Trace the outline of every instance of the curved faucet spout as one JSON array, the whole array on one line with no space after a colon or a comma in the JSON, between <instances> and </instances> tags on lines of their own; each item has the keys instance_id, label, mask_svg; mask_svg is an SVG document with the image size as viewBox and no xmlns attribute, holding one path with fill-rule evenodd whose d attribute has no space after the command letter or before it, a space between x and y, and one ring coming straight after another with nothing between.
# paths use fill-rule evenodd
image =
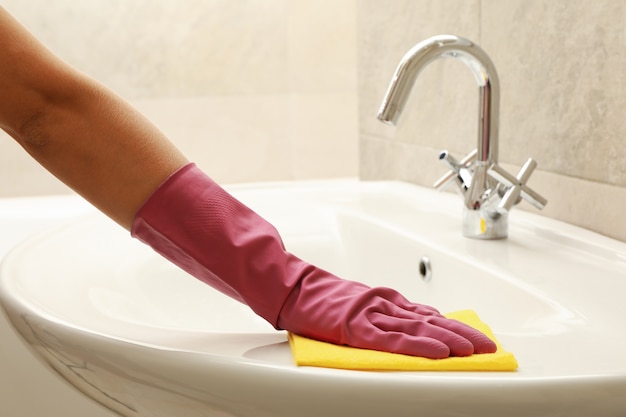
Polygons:
<instances>
[{"instance_id":1,"label":"curved faucet spout","mask_svg":"<svg viewBox=\"0 0 626 417\"><path fill-rule=\"evenodd\" d=\"M406 103L410 92L417 77L423 68L433 61L439 58L456 58L464 62L471 70L479 86L479 105L477 161L489 164L498 161L498 137L500 92L498 76L494 65L486 53L477 45L466 39L451 35L440 35L428 39L418 44L406 53L397 68L378 113L378 117L381 121L395 125Z\"/></svg>"},{"instance_id":2,"label":"curved faucet spout","mask_svg":"<svg viewBox=\"0 0 626 417\"><path fill-rule=\"evenodd\" d=\"M510 174L497 164L498 156L498 140L500 93L498 76L494 65L486 53L477 45L466 39L450 35L440 35L428 39L416 45L405 54L397 68L378 112L378 120L395 125L402 112L415 81L422 70L431 62L440 58L456 58L465 63L472 72L479 87L478 141L477 149L458 162L445 151L439 156L451 170L435 183L438 189L453 181L464 198L463 224L463 236L479 239L500 239L508 237L508 213L512 207L524 199L540 209L548 202L525 184L537 164L530 158L516 177Z\"/></svg>"}]
</instances>

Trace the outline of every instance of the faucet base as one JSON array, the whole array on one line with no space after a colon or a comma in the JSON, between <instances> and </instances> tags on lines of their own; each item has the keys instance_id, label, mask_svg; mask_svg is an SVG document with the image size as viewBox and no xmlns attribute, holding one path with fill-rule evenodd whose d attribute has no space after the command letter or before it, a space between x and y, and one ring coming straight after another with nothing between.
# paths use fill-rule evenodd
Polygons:
<instances>
[{"instance_id":1,"label":"faucet base","mask_svg":"<svg viewBox=\"0 0 626 417\"><path fill-rule=\"evenodd\" d=\"M487 240L500 239L505 239L508 235L508 213L502 214L498 213L490 214L485 213L484 210L472 210L464 206L463 211L463 236L470 238Z\"/></svg>"}]
</instances>

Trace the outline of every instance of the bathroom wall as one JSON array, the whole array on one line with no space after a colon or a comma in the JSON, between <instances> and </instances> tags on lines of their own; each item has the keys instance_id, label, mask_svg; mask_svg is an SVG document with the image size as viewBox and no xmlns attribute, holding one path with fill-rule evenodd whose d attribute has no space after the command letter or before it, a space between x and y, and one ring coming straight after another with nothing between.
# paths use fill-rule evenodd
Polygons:
<instances>
[{"instance_id":1,"label":"bathroom wall","mask_svg":"<svg viewBox=\"0 0 626 417\"><path fill-rule=\"evenodd\" d=\"M501 87L500 161L514 173L531 156L540 165L528 184L549 199L544 215L567 221L626 242L626 226L621 209L626 206L626 10L626 1L618 0L436 0L396 0L388 2L361 0L357 4L360 174L363 179L395 178L429 186L446 170L437 160L438 150L447 149L460 158L476 146L477 88L470 71L461 63L451 60L438 60L422 71L399 123L395 128L376 121L376 112L398 62L411 46L432 35L449 33L473 39L490 55L498 70ZM526 202L520 208L536 210Z\"/></svg>"},{"instance_id":2,"label":"bathroom wall","mask_svg":"<svg viewBox=\"0 0 626 417\"><path fill-rule=\"evenodd\" d=\"M22 22L47 46L71 64L105 84L140 109L188 155L220 183L358 176L356 96L355 0L238 0L189 0L178 2L167 0L56 0L53 7L45 0L7 0L2 4ZM11 140L0 131L0 178L12 178L0 184L0 197L69 191L35 163Z\"/></svg>"}]
</instances>

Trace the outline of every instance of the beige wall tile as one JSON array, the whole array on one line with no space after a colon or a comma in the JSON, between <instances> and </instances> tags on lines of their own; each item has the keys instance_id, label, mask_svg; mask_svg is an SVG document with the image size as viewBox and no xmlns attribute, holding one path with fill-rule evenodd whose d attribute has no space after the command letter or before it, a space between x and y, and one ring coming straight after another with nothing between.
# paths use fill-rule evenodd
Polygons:
<instances>
[{"instance_id":1,"label":"beige wall tile","mask_svg":"<svg viewBox=\"0 0 626 417\"><path fill-rule=\"evenodd\" d=\"M289 26L287 39L288 45L289 78L291 91L297 93L356 93L356 0L288 0L288 14Z\"/></svg>"},{"instance_id":2,"label":"beige wall tile","mask_svg":"<svg viewBox=\"0 0 626 417\"><path fill-rule=\"evenodd\" d=\"M326 178L333 177L356 177L358 169L358 142L356 130L356 95L349 93L337 93L335 94L299 94L291 96L289 104L292 122L289 136L292 141L292 169L294 179Z\"/></svg>"},{"instance_id":3,"label":"beige wall tile","mask_svg":"<svg viewBox=\"0 0 626 417\"><path fill-rule=\"evenodd\" d=\"M371 137L362 137L360 143L360 177L365 180L392 179L410 182L430 186L448 170L437 159L437 151L431 148L417 146L398 141L392 141Z\"/></svg>"},{"instance_id":4,"label":"beige wall tile","mask_svg":"<svg viewBox=\"0 0 626 417\"><path fill-rule=\"evenodd\" d=\"M60 0L51 7L44 0L9 0L3 5L25 24L57 54L72 64L130 99L136 98L236 93L243 94L287 91L287 17L285 0L243 1L217 0L193 0L181 2L166 0L143 0L121 1L95 0Z\"/></svg>"},{"instance_id":5,"label":"beige wall tile","mask_svg":"<svg viewBox=\"0 0 626 417\"><path fill-rule=\"evenodd\" d=\"M291 140L289 126L284 117L290 113L288 95L223 96L135 101L139 110L152 120L186 155L189 159L195 162L218 182L238 182L289 179L291 175Z\"/></svg>"},{"instance_id":6,"label":"beige wall tile","mask_svg":"<svg viewBox=\"0 0 626 417\"><path fill-rule=\"evenodd\" d=\"M506 160L521 160L530 152L540 157L541 168L552 172L611 184L626 185L626 118L623 113L626 108L626 37L624 23L626 19L626 2L610 0L593 1L573 0L564 1L518 0L509 1L483 0L482 22L483 44L498 64L503 92L502 103L502 133L501 150Z\"/></svg>"}]
</instances>

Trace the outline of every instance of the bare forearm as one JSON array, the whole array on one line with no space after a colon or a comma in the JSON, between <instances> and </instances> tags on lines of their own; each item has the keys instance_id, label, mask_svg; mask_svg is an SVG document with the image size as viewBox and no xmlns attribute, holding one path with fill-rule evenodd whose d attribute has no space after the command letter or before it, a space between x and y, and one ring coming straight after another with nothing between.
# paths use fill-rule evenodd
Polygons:
<instances>
[{"instance_id":1,"label":"bare forearm","mask_svg":"<svg viewBox=\"0 0 626 417\"><path fill-rule=\"evenodd\" d=\"M158 129L123 100L102 86L63 63L51 54L0 7L0 59L3 63L0 69L0 86L5 93L0 109L0 126L19 142L31 155L53 174L123 226L129 228L135 213L141 204L168 175L187 162L185 158Z\"/></svg>"},{"instance_id":2,"label":"bare forearm","mask_svg":"<svg viewBox=\"0 0 626 417\"><path fill-rule=\"evenodd\" d=\"M30 154L52 173L124 227L129 228L135 212L152 191L171 173L187 161L160 131L130 106L110 92L98 86L87 85L77 88L77 95L63 105L57 104L39 114L24 128L18 140Z\"/></svg>"}]
</instances>

